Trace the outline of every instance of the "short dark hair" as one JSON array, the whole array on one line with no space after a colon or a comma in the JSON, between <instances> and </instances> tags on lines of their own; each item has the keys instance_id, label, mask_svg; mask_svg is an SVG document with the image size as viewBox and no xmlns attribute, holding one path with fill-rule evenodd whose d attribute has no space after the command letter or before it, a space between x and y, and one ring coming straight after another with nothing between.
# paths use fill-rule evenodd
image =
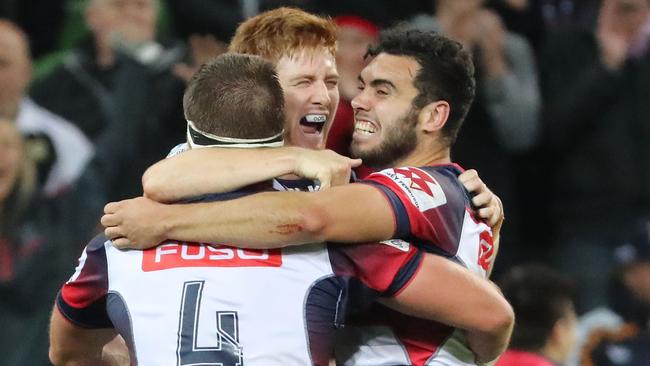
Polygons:
<instances>
[{"instance_id":1,"label":"short dark hair","mask_svg":"<svg viewBox=\"0 0 650 366\"><path fill-rule=\"evenodd\" d=\"M514 310L516 321L511 340L510 348L539 353L546 343L557 321L565 317L574 304L575 290L573 281L556 271L546 266L535 264L528 264L514 267L497 282L506 298L510 303Z\"/></svg>"},{"instance_id":2,"label":"short dark hair","mask_svg":"<svg viewBox=\"0 0 650 366\"><path fill-rule=\"evenodd\" d=\"M259 56L229 53L220 56L203 65L191 79L185 91L183 102L185 117L192 122L199 130L223 137L252 139L257 138L264 138L276 135L282 131L284 124L284 103L283 92L273 65Z\"/></svg>"},{"instance_id":3,"label":"short dark hair","mask_svg":"<svg viewBox=\"0 0 650 366\"><path fill-rule=\"evenodd\" d=\"M463 49L461 44L434 32L427 32L400 27L396 27L383 31L380 35L379 43L375 47L370 47L366 56L376 56L381 53L385 53L398 56L405 56L414 57L421 67L413 82L419 93L413 101L414 108L421 108L432 102L443 99L449 103L451 109L449 118L442 130L443 136L450 145L454 143L464 119L473 101L475 93L474 67L470 53Z\"/></svg>"}]
</instances>

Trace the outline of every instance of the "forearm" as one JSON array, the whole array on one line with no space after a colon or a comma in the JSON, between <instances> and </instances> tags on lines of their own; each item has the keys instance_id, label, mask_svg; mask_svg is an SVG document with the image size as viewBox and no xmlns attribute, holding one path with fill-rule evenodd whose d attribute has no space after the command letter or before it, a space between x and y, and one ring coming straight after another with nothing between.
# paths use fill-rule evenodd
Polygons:
<instances>
[{"instance_id":1,"label":"forearm","mask_svg":"<svg viewBox=\"0 0 650 366\"><path fill-rule=\"evenodd\" d=\"M356 243L384 240L391 238L395 230L393 213L380 192L374 188L364 185L354 184L314 193L286 192L261 193L235 200L227 201L186 205L166 205L162 207L164 218L164 237L179 240L231 244L238 247L255 248L271 248L325 241Z\"/></svg>"},{"instance_id":2,"label":"forearm","mask_svg":"<svg viewBox=\"0 0 650 366\"><path fill-rule=\"evenodd\" d=\"M465 337L469 347L476 356L476 361L480 363L488 363L495 360L507 349L512 331L512 326L508 327L504 327L501 331L502 332L494 333L470 332L466 330Z\"/></svg>"},{"instance_id":3,"label":"forearm","mask_svg":"<svg viewBox=\"0 0 650 366\"><path fill-rule=\"evenodd\" d=\"M469 346L481 361L489 361L499 355L506 348L514 322L514 315L512 309L495 285L473 274L463 267L443 257L427 254L417 275L405 289L396 298L383 302L387 305L399 311L410 315L440 322L466 331Z\"/></svg>"},{"instance_id":4,"label":"forearm","mask_svg":"<svg viewBox=\"0 0 650 366\"><path fill-rule=\"evenodd\" d=\"M469 346L476 356L477 362L486 363L493 361L503 353L507 349L514 326L514 315L512 315L509 321L502 322L488 331L470 330L465 330L465 336ZM490 282L491 285L500 295L500 291L497 286Z\"/></svg>"},{"instance_id":5,"label":"forearm","mask_svg":"<svg viewBox=\"0 0 650 366\"><path fill-rule=\"evenodd\" d=\"M229 201L180 205L163 205L163 216L164 236L174 240L184 241L214 243L227 243L234 246L250 248L270 248L281 247L292 244L299 244L320 241L317 236L318 228L313 225L315 221L309 219L310 213L300 205L301 197L308 194L294 193L287 195L281 193L270 194L263 193L235 200Z\"/></svg>"},{"instance_id":6,"label":"forearm","mask_svg":"<svg viewBox=\"0 0 650 366\"><path fill-rule=\"evenodd\" d=\"M267 149L237 149L215 148L191 150L168 159L165 159L148 168L143 177L143 189L146 196L160 202L174 202L183 199L209 193L220 193L233 191L242 187L291 173L294 168L296 149L290 147Z\"/></svg>"}]
</instances>

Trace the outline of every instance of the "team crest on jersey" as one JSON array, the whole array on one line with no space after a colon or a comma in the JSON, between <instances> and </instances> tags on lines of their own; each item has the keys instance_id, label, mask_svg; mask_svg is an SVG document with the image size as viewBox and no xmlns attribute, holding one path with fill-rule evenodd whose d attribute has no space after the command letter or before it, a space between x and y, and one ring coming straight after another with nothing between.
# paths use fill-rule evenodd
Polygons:
<instances>
[{"instance_id":1,"label":"team crest on jersey","mask_svg":"<svg viewBox=\"0 0 650 366\"><path fill-rule=\"evenodd\" d=\"M408 252L410 245L408 242L398 239L391 239L389 240L381 241L381 243L395 248L399 250L404 252Z\"/></svg>"},{"instance_id":2,"label":"team crest on jersey","mask_svg":"<svg viewBox=\"0 0 650 366\"><path fill-rule=\"evenodd\" d=\"M386 169L380 173L390 177L394 183L398 185L402 191L408 195L410 199L422 212L443 205L447 203L446 197L442 188L438 182L430 175L426 172L420 169L412 167L404 168Z\"/></svg>"},{"instance_id":3,"label":"team crest on jersey","mask_svg":"<svg viewBox=\"0 0 650 366\"><path fill-rule=\"evenodd\" d=\"M172 268L187 267L280 267L282 263L281 249L257 250L242 249L223 245L217 246L212 246L204 244L190 243L167 242L167 243L143 251L142 268L144 272L163 270Z\"/></svg>"}]
</instances>

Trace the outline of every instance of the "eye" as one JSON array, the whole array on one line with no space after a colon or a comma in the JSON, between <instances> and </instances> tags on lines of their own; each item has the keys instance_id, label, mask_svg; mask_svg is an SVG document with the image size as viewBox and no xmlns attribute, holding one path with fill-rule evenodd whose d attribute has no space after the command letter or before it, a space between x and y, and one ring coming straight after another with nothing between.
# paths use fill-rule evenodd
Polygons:
<instances>
[{"instance_id":1,"label":"eye","mask_svg":"<svg viewBox=\"0 0 650 366\"><path fill-rule=\"evenodd\" d=\"M309 86L311 83L309 79L300 79L296 81L294 85L297 86Z\"/></svg>"},{"instance_id":2,"label":"eye","mask_svg":"<svg viewBox=\"0 0 650 366\"><path fill-rule=\"evenodd\" d=\"M331 79L326 81L328 87L332 88L337 87L338 83L338 80L336 79Z\"/></svg>"},{"instance_id":3,"label":"eye","mask_svg":"<svg viewBox=\"0 0 650 366\"><path fill-rule=\"evenodd\" d=\"M378 95L385 96L389 95L388 91L387 91L383 89L377 89L376 92Z\"/></svg>"}]
</instances>

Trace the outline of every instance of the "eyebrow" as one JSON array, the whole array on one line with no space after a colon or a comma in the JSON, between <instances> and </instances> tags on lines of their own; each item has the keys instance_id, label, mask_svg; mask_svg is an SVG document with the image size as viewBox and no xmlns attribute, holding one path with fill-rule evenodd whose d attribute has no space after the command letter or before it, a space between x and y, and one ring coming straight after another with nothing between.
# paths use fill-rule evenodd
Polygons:
<instances>
[{"instance_id":1,"label":"eyebrow","mask_svg":"<svg viewBox=\"0 0 650 366\"><path fill-rule=\"evenodd\" d=\"M373 79L369 84L374 88L385 85L393 89L397 90L397 89L394 83L389 80L385 79ZM365 82L360 75L357 80L365 84Z\"/></svg>"}]
</instances>

